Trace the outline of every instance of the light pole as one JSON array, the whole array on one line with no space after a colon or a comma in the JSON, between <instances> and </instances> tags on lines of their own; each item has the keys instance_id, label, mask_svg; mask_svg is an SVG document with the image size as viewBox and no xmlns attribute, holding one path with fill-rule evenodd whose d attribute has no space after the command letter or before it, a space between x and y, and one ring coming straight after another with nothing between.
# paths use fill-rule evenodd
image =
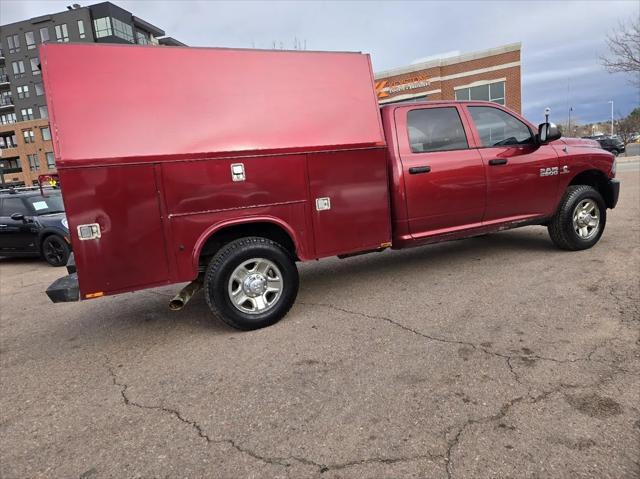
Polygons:
<instances>
[{"instance_id":1,"label":"light pole","mask_svg":"<svg viewBox=\"0 0 640 479\"><path fill-rule=\"evenodd\" d=\"M613 114L614 108L614 104L613 100L609 100L611 101L607 102L611 104L611 134L612 138L614 134L614 112Z\"/></svg>"}]
</instances>

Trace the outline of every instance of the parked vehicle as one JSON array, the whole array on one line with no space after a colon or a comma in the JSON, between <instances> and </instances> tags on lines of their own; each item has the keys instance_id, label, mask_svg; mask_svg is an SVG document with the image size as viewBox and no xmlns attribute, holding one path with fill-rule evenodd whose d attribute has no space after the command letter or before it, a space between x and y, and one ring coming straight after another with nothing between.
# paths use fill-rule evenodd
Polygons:
<instances>
[{"instance_id":1,"label":"parked vehicle","mask_svg":"<svg viewBox=\"0 0 640 479\"><path fill-rule=\"evenodd\" d=\"M561 138L557 127L548 121L536 127L513 111L494 103L441 101L377 106L369 55L354 53L304 52L47 44L40 48L58 170L64 188L75 258L69 275L54 282L46 292L54 302L87 299L174 283L192 282L170 302L178 310L202 287L211 312L235 328L253 329L271 325L283 317L295 302L299 278L295 262L409 247L529 225L544 225L558 248L574 251L593 247L604 232L608 208L615 208L619 191L613 155L596 148L590 140ZM103 81L116 67L128 72L116 82Z\"/></svg>"},{"instance_id":2,"label":"parked vehicle","mask_svg":"<svg viewBox=\"0 0 640 479\"><path fill-rule=\"evenodd\" d=\"M39 187L0 190L0 256L25 257L41 257L53 266L63 266L67 264L71 248L71 241L60 190L46 188L41 191Z\"/></svg>"},{"instance_id":3,"label":"parked vehicle","mask_svg":"<svg viewBox=\"0 0 640 479\"><path fill-rule=\"evenodd\" d=\"M597 141L600 147L605 150L611 152L615 156L625 152L626 150L624 142L617 137L603 136L594 136L590 137L585 137Z\"/></svg>"}]
</instances>

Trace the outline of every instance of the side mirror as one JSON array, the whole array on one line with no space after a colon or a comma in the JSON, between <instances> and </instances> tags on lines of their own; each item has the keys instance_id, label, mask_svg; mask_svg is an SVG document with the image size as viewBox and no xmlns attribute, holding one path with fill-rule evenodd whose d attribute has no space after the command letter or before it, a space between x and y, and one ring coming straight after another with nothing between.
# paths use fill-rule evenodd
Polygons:
<instances>
[{"instance_id":1,"label":"side mirror","mask_svg":"<svg viewBox=\"0 0 640 479\"><path fill-rule=\"evenodd\" d=\"M19 213L13 213L10 217L12 220L17 221L24 221L25 218L23 214Z\"/></svg>"},{"instance_id":2,"label":"side mirror","mask_svg":"<svg viewBox=\"0 0 640 479\"><path fill-rule=\"evenodd\" d=\"M540 144L545 144L554 141L562 137L560 130L554 123L546 122L539 125L538 135L538 139Z\"/></svg>"}]
</instances>

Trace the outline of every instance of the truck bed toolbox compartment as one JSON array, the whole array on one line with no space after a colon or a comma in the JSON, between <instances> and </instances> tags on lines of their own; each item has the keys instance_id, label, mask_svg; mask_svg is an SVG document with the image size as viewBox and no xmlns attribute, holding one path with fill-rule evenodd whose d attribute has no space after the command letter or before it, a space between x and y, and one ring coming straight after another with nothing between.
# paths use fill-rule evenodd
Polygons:
<instances>
[{"instance_id":1,"label":"truck bed toolbox compartment","mask_svg":"<svg viewBox=\"0 0 640 479\"><path fill-rule=\"evenodd\" d=\"M193 279L198 274L198 249L217 228L240 221L266 220L283 226L291 235L301 260L380 247L390 241L390 233L384 138L369 57L361 53L247 50L116 45L59 44L47 43L39 47L50 118L55 156L74 248L81 298L94 297ZM80 240L78 227L97 232L94 238Z\"/></svg>"}]
</instances>

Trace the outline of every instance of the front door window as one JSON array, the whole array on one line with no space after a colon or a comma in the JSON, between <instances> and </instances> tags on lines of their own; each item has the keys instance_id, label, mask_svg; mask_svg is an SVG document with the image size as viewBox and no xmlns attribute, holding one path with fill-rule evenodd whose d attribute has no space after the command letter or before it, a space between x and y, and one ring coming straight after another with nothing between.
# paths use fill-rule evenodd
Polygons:
<instances>
[{"instance_id":1,"label":"front door window","mask_svg":"<svg viewBox=\"0 0 640 479\"><path fill-rule=\"evenodd\" d=\"M482 106L470 106L468 109L472 117L481 140L482 146L487 147L518 145L533 144L533 136L528 126L511 115L497 108Z\"/></svg>"}]
</instances>

